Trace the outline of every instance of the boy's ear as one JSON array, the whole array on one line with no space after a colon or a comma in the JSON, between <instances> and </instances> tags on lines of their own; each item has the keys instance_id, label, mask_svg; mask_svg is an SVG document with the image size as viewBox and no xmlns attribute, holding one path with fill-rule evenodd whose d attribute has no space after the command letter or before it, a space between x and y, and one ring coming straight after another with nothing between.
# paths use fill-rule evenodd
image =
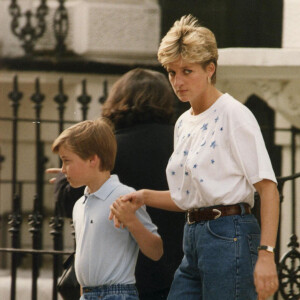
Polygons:
<instances>
[{"instance_id":1,"label":"boy's ear","mask_svg":"<svg viewBox=\"0 0 300 300\"><path fill-rule=\"evenodd\" d=\"M98 167L100 165L101 161L99 157L97 156L99 155L94 154L96 155L94 155L89 158L90 164L90 165L94 167Z\"/></svg>"}]
</instances>

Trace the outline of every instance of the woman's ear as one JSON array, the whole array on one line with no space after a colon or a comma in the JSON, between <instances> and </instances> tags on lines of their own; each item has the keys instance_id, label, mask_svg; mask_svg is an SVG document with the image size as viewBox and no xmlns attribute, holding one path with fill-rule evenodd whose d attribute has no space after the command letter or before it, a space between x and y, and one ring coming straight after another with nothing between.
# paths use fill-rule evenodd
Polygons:
<instances>
[{"instance_id":1,"label":"woman's ear","mask_svg":"<svg viewBox=\"0 0 300 300\"><path fill-rule=\"evenodd\" d=\"M211 77L212 77L216 70L216 67L214 63L212 62L210 62L206 67L206 71L211 79Z\"/></svg>"}]
</instances>

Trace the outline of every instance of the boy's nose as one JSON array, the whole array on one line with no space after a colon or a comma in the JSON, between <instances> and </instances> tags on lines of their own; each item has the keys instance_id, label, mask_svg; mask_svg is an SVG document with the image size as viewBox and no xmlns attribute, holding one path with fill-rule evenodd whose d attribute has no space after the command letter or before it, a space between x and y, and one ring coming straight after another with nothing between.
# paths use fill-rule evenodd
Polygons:
<instances>
[{"instance_id":1,"label":"boy's nose","mask_svg":"<svg viewBox=\"0 0 300 300\"><path fill-rule=\"evenodd\" d=\"M66 170L64 166L65 165L62 165L61 172L64 174L66 174Z\"/></svg>"}]
</instances>

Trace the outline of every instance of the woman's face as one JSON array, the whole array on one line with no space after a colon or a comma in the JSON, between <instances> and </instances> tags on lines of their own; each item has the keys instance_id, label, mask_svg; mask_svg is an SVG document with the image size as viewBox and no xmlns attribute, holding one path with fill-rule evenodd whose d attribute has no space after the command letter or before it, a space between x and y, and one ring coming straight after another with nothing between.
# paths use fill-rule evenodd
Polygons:
<instances>
[{"instance_id":1,"label":"woman's face","mask_svg":"<svg viewBox=\"0 0 300 300\"><path fill-rule=\"evenodd\" d=\"M181 58L169 64L168 64L166 68L168 73L169 79L175 93L179 99L183 102L189 101L191 104L197 101L201 101L201 99L205 93L209 85L208 81L208 77L211 77L211 72L204 70L200 64L196 63L189 63Z\"/></svg>"}]
</instances>

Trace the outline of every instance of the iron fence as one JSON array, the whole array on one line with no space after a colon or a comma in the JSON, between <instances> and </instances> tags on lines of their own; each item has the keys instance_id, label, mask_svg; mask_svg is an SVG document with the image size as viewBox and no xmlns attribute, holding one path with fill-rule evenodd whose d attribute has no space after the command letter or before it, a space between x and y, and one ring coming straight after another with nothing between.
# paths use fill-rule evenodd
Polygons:
<instances>
[{"instance_id":1,"label":"iron fence","mask_svg":"<svg viewBox=\"0 0 300 300\"><path fill-rule=\"evenodd\" d=\"M57 125L57 131L61 132L66 124L71 124L77 121L65 119L64 115L68 98L64 91L64 82L60 78L58 82L58 92L53 101L53 105L57 105L57 119L41 119L41 113L45 96L41 90L40 82L38 77L35 82L34 92L30 98L33 104L34 118L26 118L18 116L23 94L19 89L17 76L15 76L12 85L12 90L8 96L12 110L12 117L0 116L0 121L11 124L12 132L11 136L12 152L11 179L0 180L0 186L8 183L11 187L11 212L8 217L8 230L10 234L11 246L0 247L0 253L10 253L10 266L11 276L10 299L16 300L16 285L17 271L21 267L22 255L29 253L32 257L31 267L32 273L31 299L36 300L38 288L37 283L42 262L41 257L47 255L53 256L53 266L52 299L57 300L56 284L62 270L62 257L73 252L64 249L64 218L59 206L56 204L53 212L46 212L44 208L44 189L47 182L44 177L45 165L47 161L45 154L45 144L41 135L41 127L51 123ZM284 201L291 201L291 229L291 237L288 245L289 251L281 257L281 241L280 230L278 234L276 258L280 282L279 291L283 298L293 300L300 299L300 260L299 245L296 233L296 180L300 177L300 173L296 173L296 137L300 131L295 128L277 130L291 131L291 154L292 176L278 177L278 187L280 194L281 206ZM20 124L30 122L35 124L34 140L35 154L35 180L29 183L35 185L35 194L33 198L33 209L28 216L29 231L31 235L31 248L23 248L20 237L21 233L20 229L23 222L24 211L22 211L23 195L23 186L29 182L18 180L18 154L19 140L18 131ZM76 98L79 103L83 121L87 118L91 97L88 93L86 80L82 80L82 94ZM51 229L50 234L53 238L53 244L52 249L43 249L42 237L43 231L43 220L51 215L49 225ZM286 182L291 182L292 190L291 199L284 199L283 188ZM104 81L103 88L104 92L99 100L100 104L104 102L107 94L107 81ZM259 218L259 205L256 205L255 215ZM0 154L0 165L5 162L5 158ZM273 297L278 300L278 293ZM257 197L256 204L260 201Z\"/></svg>"}]
</instances>

